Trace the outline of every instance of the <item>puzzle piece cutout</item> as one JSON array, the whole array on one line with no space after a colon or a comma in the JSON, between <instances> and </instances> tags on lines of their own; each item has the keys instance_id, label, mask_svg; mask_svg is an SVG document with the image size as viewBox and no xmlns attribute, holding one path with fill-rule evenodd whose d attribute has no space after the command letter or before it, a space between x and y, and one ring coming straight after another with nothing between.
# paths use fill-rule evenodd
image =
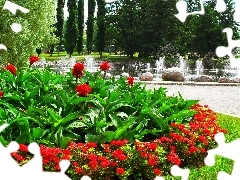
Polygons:
<instances>
[{"instance_id":1,"label":"puzzle piece cutout","mask_svg":"<svg viewBox=\"0 0 240 180\"><path fill-rule=\"evenodd\" d=\"M28 149L30 153L31 153L35 156L29 162L20 167L16 161L12 158L11 154L12 152L16 152L19 148L19 144L17 142L13 141L6 147L4 147L0 142L0 158L2 163L0 163L0 179L20 179L18 178L23 176L24 180L29 180L36 179L36 177L41 177L41 179L50 180L54 179L63 180L71 180L65 173L68 168L69 168L70 164L69 160L64 160L60 161L59 165L61 170L60 172L43 172L42 155L41 157L40 149L39 145L36 143L32 143L28 145ZM2 132L8 125L9 124L4 124L0 126L0 132ZM90 180L92 179L88 176L84 176L79 180Z\"/></svg>"},{"instance_id":2,"label":"puzzle piece cutout","mask_svg":"<svg viewBox=\"0 0 240 180\"><path fill-rule=\"evenodd\" d=\"M188 180L190 172L190 170L188 169L183 169L176 165L175 165L171 167L171 175L174 176L180 176L181 178L181 180ZM165 180L165 178L160 176L158 176L154 179L157 180Z\"/></svg>"},{"instance_id":3,"label":"puzzle piece cutout","mask_svg":"<svg viewBox=\"0 0 240 180\"><path fill-rule=\"evenodd\" d=\"M233 14L234 20L235 21L240 23L240 9L235 9L234 16Z\"/></svg>"},{"instance_id":4,"label":"puzzle piece cutout","mask_svg":"<svg viewBox=\"0 0 240 180\"><path fill-rule=\"evenodd\" d=\"M5 3L3 7L3 10L7 10L11 12L12 14L16 15L17 10L19 10L23 13L27 13L31 11L30 10L18 5L7 0L6 2L5 0ZM16 33L17 33L21 32L22 28L21 24L17 23L12 23L11 25L11 29ZM7 47L3 44L0 44L0 49L2 49L6 51L7 51Z\"/></svg>"},{"instance_id":5,"label":"puzzle piece cutout","mask_svg":"<svg viewBox=\"0 0 240 180\"><path fill-rule=\"evenodd\" d=\"M232 67L240 67L240 59L234 57L233 53L232 55L232 50L237 47L240 47L240 40L235 40L231 39L233 38L233 30L230 28L226 28L222 31L227 34L228 47L222 46L217 47L216 50L216 55L219 57L223 57L227 55L229 56L229 59Z\"/></svg>"},{"instance_id":6,"label":"puzzle piece cutout","mask_svg":"<svg viewBox=\"0 0 240 180\"><path fill-rule=\"evenodd\" d=\"M105 3L110 3L108 4L115 2L119 0L105 0Z\"/></svg>"},{"instance_id":7,"label":"puzzle piece cutout","mask_svg":"<svg viewBox=\"0 0 240 180\"><path fill-rule=\"evenodd\" d=\"M207 166L213 166L215 163L215 156L217 155L230 159L234 161L232 172L230 175L228 173L221 171L218 174L217 179L220 180L235 180L239 179L240 175L240 154L239 156L240 148L240 139L237 139L228 143L225 143L225 137L223 133L217 133L214 138L218 145L218 147L214 149L208 150L208 154L204 161Z\"/></svg>"},{"instance_id":8,"label":"puzzle piece cutout","mask_svg":"<svg viewBox=\"0 0 240 180\"><path fill-rule=\"evenodd\" d=\"M196 11L189 13L187 11L187 2L183 0L181 0L176 3L176 7L178 11L178 12L179 13L174 16L179 19L181 22L185 22L187 17L190 15L200 14L201 15L205 14L204 6L203 3L207 1L212 1L210 0L200 0L201 11L200 9L200 11ZM226 2L225 4L224 0L216 0L216 9L219 13L223 12L227 9Z\"/></svg>"}]
</instances>

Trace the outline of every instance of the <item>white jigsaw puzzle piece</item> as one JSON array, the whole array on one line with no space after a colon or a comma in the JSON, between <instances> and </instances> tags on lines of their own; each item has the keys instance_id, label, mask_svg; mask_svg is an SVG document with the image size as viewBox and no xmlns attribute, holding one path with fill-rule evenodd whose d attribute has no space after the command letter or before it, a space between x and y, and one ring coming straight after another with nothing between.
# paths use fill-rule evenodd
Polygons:
<instances>
[{"instance_id":1,"label":"white jigsaw puzzle piece","mask_svg":"<svg viewBox=\"0 0 240 180\"><path fill-rule=\"evenodd\" d=\"M235 21L240 23L240 9L235 9L234 16L233 14L234 18L234 22Z\"/></svg>"},{"instance_id":2,"label":"white jigsaw puzzle piece","mask_svg":"<svg viewBox=\"0 0 240 180\"><path fill-rule=\"evenodd\" d=\"M181 178L181 180L188 180L190 172L190 170L188 169L183 169L176 165L175 165L171 167L171 174L174 176L180 176Z\"/></svg>"},{"instance_id":3,"label":"white jigsaw puzzle piece","mask_svg":"<svg viewBox=\"0 0 240 180\"><path fill-rule=\"evenodd\" d=\"M188 180L190 172L190 170L188 169L183 169L176 165L175 165L171 167L171 175L174 176L180 176L181 178L181 180ZM165 178L161 176L157 176L154 180L165 180Z\"/></svg>"},{"instance_id":4,"label":"white jigsaw puzzle piece","mask_svg":"<svg viewBox=\"0 0 240 180\"><path fill-rule=\"evenodd\" d=\"M29 162L25 164L21 167L21 171L25 171L27 174L27 172L31 172L31 174L40 173L42 173L43 166L42 163L42 157L40 153L40 148L38 144L36 143L32 143L28 145L28 151L34 155L34 157Z\"/></svg>"},{"instance_id":5,"label":"white jigsaw puzzle piece","mask_svg":"<svg viewBox=\"0 0 240 180\"><path fill-rule=\"evenodd\" d=\"M237 47L240 47L240 40L234 40L232 39L233 35L233 30L230 28L226 28L222 31L227 34L228 47L222 46L217 47L216 50L216 55L219 57L223 57L227 55L229 56L230 63L232 67L240 67L240 60L239 58L235 58L233 54L232 55L232 50Z\"/></svg>"},{"instance_id":6,"label":"white jigsaw puzzle piece","mask_svg":"<svg viewBox=\"0 0 240 180\"><path fill-rule=\"evenodd\" d=\"M165 178L160 176L158 176L153 180L165 180Z\"/></svg>"},{"instance_id":7,"label":"white jigsaw puzzle piece","mask_svg":"<svg viewBox=\"0 0 240 180\"><path fill-rule=\"evenodd\" d=\"M211 1L209 0L200 0L200 7L201 5L200 11L196 11L189 13L187 11L187 2L183 0L176 2L176 7L178 11L178 12L179 13L174 16L179 19L181 22L185 22L187 17L190 15L193 15L198 14L203 15L205 14L204 5L203 3L207 1ZM226 2L225 4L224 0L217 0L216 3L216 10L221 13L222 12L226 11Z\"/></svg>"},{"instance_id":8,"label":"white jigsaw puzzle piece","mask_svg":"<svg viewBox=\"0 0 240 180\"><path fill-rule=\"evenodd\" d=\"M86 176L81 176L83 177L79 180L92 180L90 177L85 175Z\"/></svg>"},{"instance_id":9,"label":"white jigsaw puzzle piece","mask_svg":"<svg viewBox=\"0 0 240 180\"><path fill-rule=\"evenodd\" d=\"M19 10L23 13L27 13L31 11L30 10L16 4L9 1L6 1L3 7L3 9L8 10L13 14L16 15L17 10ZM11 28L14 32L18 33L21 32L22 28L21 24L17 23L13 23L11 26Z\"/></svg>"},{"instance_id":10,"label":"white jigsaw puzzle piece","mask_svg":"<svg viewBox=\"0 0 240 180\"><path fill-rule=\"evenodd\" d=\"M5 0L5 3L3 7L3 9L9 10L12 14L16 15L17 10L19 10L23 13L27 13L31 11L30 10L18 5L7 0L6 2Z\"/></svg>"},{"instance_id":11,"label":"white jigsaw puzzle piece","mask_svg":"<svg viewBox=\"0 0 240 180\"><path fill-rule=\"evenodd\" d=\"M240 139L237 139L228 143L225 143L225 137L223 133L217 133L214 138L218 145L218 147L214 149L208 150L208 154L204 160L205 164L208 166L213 166L215 163L215 156L217 155L230 159L234 161L234 163L231 175L221 171L218 175L218 180L229 179L235 179L240 177L240 158L239 154L240 150Z\"/></svg>"}]
</instances>

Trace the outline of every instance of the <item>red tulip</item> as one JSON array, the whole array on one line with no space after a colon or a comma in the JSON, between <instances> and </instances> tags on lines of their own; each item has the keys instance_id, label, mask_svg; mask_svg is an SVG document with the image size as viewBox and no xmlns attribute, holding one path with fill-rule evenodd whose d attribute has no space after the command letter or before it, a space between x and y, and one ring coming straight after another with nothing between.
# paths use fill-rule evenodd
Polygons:
<instances>
[{"instance_id":1,"label":"red tulip","mask_svg":"<svg viewBox=\"0 0 240 180\"><path fill-rule=\"evenodd\" d=\"M30 61L30 65L31 65L39 60L39 57L37 56L32 55L32 57L31 55L29 59Z\"/></svg>"},{"instance_id":2,"label":"red tulip","mask_svg":"<svg viewBox=\"0 0 240 180\"><path fill-rule=\"evenodd\" d=\"M103 71L107 71L111 68L109 63L105 61L100 64L100 69Z\"/></svg>"},{"instance_id":3,"label":"red tulip","mask_svg":"<svg viewBox=\"0 0 240 180\"><path fill-rule=\"evenodd\" d=\"M83 85L78 85L75 90L77 91L79 96L88 96L88 94L92 91L91 87L87 84L81 84Z\"/></svg>"},{"instance_id":4,"label":"red tulip","mask_svg":"<svg viewBox=\"0 0 240 180\"><path fill-rule=\"evenodd\" d=\"M126 82L130 85L133 85L134 81L134 77L129 77L127 78L128 82Z\"/></svg>"},{"instance_id":5,"label":"red tulip","mask_svg":"<svg viewBox=\"0 0 240 180\"><path fill-rule=\"evenodd\" d=\"M78 77L76 78L81 78L79 77L83 76L84 64L82 63L76 63L73 67L72 71L72 75Z\"/></svg>"},{"instance_id":6,"label":"red tulip","mask_svg":"<svg viewBox=\"0 0 240 180\"><path fill-rule=\"evenodd\" d=\"M6 70L10 71L13 75L16 75L16 67L14 65L10 64L6 66Z\"/></svg>"}]
</instances>

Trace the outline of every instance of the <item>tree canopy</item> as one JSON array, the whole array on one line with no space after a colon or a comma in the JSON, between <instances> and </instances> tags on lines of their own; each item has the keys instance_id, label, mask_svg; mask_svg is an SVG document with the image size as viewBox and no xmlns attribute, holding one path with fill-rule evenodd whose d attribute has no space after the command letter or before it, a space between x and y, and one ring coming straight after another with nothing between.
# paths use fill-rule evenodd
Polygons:
<instances>
[{"instance_id":1,"label":"tree canopy","mask_svg":"<svg viewBox=\"0 0 240 180\"><path fill-rule=\"evenodd\" d=\"M16 16L7 10L3 10L5 0L0 0L1 7L0 8L0 35L0 42L6 46L8 51L0 50L0 64L12 63L19 67L23 66L27 66L29 62L29 56L36 53L36 48L45 46L52 43L57 41L53 33L54 29L50 26L55 23L55 6L53 0L26 0L10 1L30 10L30 12L25 14L18 10ZM11 25L13 22L22 24L22 31L18 33L13 32L11 29Z\"/></svg>"}]
</instances>

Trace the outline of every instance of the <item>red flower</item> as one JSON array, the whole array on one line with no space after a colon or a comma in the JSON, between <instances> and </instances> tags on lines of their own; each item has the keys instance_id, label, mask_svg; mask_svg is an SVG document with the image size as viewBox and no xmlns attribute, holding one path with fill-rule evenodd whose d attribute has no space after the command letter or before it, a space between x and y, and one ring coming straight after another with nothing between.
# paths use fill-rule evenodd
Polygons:
<instances>
[{"instance_id":1,"label":"red flower","mask_svg":"<svg viewBox=\"0 0 240 180\"><path fill-rule=\"evenodd\" d=\"M112 154L114 158L115 157L119 159L121 161L123 161L127 159L127 157L121 149L119 149L115 150Z\"/></svg>"},{"instance_id":2,"label":"red flower","mask_svg":"<svg viewBox=\"0 0 240 180\"><path fill-rule=\"evenodd\" d=\"M157 168L156 167L153 171L155 175L160 175L161 173L161 171Z\"/></svg>"},{"instance_id":3,"label":"red flower","mask_svg":"<svg viewBox=\"0 0 240 180\"><path fill-rule=\"evenodd\" d=\"M73 67L72 71L72 75L78 77L76 78L81 78L79 77L83 76L84 64L82 63L76 63Z\"/></svg>"},{"instance_id":4,"label":"red flower","mask_svg":"<svg viewBox=\"0 0 240 180\"><path fill-rule=\"evenodd\" d=\"M125 172L124 168L117 168L116 171L118 174L123 175Z\"/></svg>"},{"instance_id":5,"label":"red flower","mask_svg":"<svg viewBox=\"0 0 240 180\"><path fill-rule=\"evenodd\" d=\"M23 152L28 152L28 147L26 145L22 144L19 145L19 150Z\"/></svg>"},{"instance_id":6,"label":"red flower","mask_svg":"<svg viewBox=\"0 0 240 180\"><path fill-rule=\"evenodd\" d=\"M32 55L32 57L31 55L29 59L30 61L30 65L31 65L39 60L39 57L37 56Z\"/></svg>"},{"instance_id":7,"label":"red flower","mask_svg":"<svg viewBox=\"0 0 240 180\"><path fill-rule=\"evenodd\" d=\"M88 96L88 95L91 91L92 90L90 86L86 84L81 84L83 85L78 85L75 90L78 92L79 96Z\"/></svg>"},{"instance_id":8,"label":"red flower","mask_svg":"<svg viewBox=\"0 0 240 180\"><path fill-rule=\"evenodd\" d=\"M128 82L126 82L130 85L133 85L134 81L134 78L133 77L129 77L127 78Z\"/></svg>"},{"instance_id":9,"label":"red flower","mask_svg":"<svg viewBox=\"0 0 240 180\"><path fill-rule=\"evenodd\" d=\"M100 69L103 71L108 71L110 68L110 64L107 62L105 61L100 64Z\"/></svg>"},{"instance_id":10,"label":"red flower","mask_svg":"<svg viewBox=\"0 0 240 180\"><path fill-rule=\"evenodd\" d=\"M3 97L4 93L5 92L0 91L0 98Z\"/></svg>"},{"instance_id":11,"label":"red flower","mask_svg":"<svg viewBox=\"0 0 240 180\"><path fill-rule=\"evenodd\" d=\"M10 71L13 75L16 75L16 67L14 65L10 64L6 66L6 70Z\"/></svg>"},{"instance_id":12,"label":"red flower","mask_svg":"<svg viewBox=\"0 0 240 180\"><path fill-rule=\"evenodd\" d=\"M194 146L192 146L189 148L189 152L194 153L198 151L198 149Z\"/></svg>"}]
</instances>

